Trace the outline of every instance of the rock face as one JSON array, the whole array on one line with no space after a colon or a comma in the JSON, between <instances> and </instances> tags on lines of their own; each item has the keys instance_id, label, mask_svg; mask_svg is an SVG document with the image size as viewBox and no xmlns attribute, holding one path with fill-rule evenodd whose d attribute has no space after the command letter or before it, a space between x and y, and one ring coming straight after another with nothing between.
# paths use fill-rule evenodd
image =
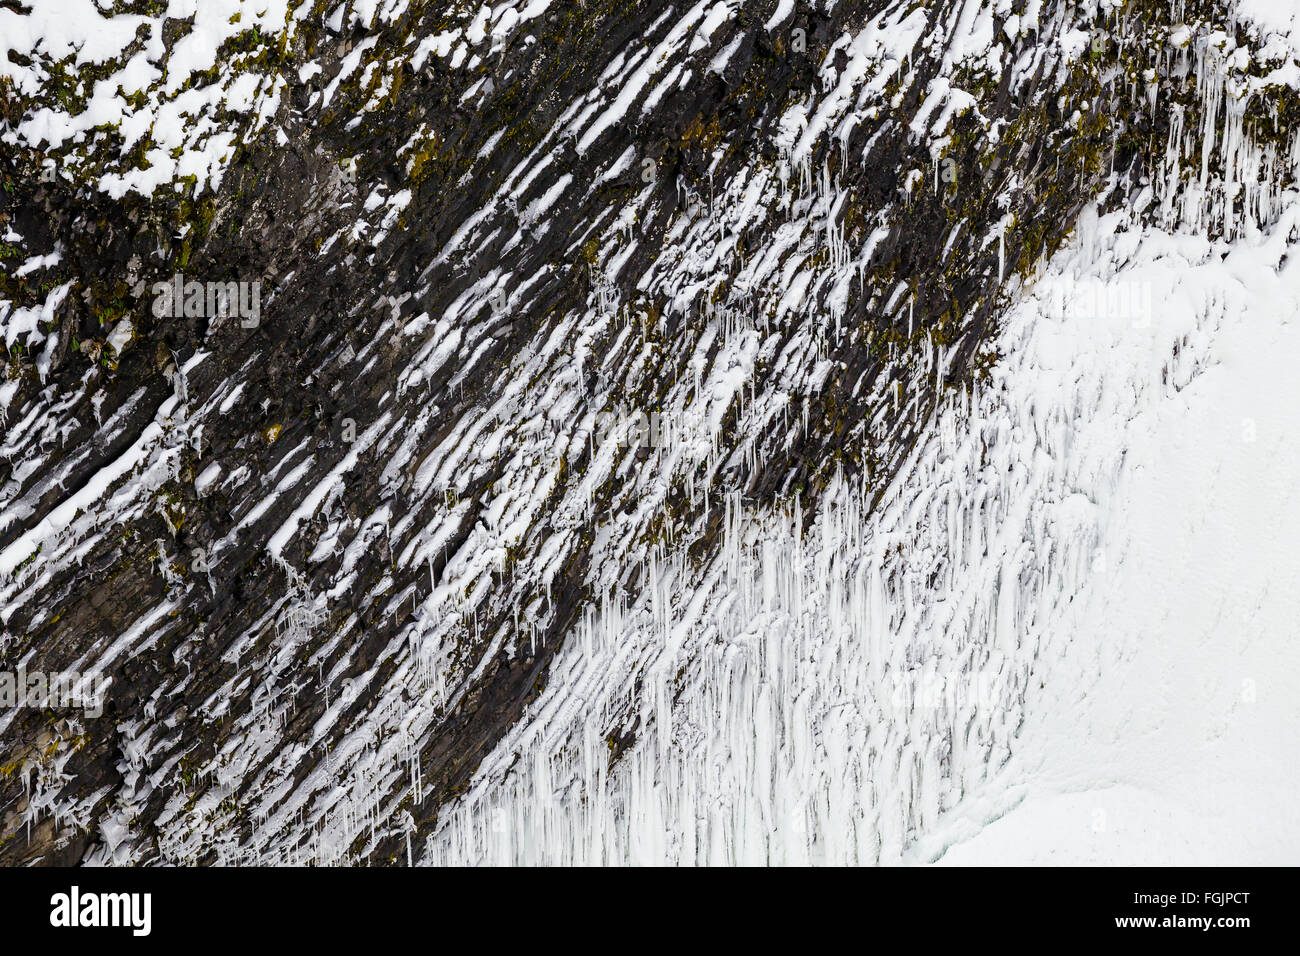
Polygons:
<instances>
[{"instance_id":1,"label":"rock face","mask_svg":"<svg viewBox=\"0 0 1300 956\"><path fill-rule=\"evenodd\" d=\"M79 16L59 19L21 3L0 5L1 66L0 322L8 357L0 392L0 651L6 669L109 680L99 716L91 708L30 706L0 710L0 863L436 862L448 827L515 828L516 818L453 822L486 782L537 770L559 743L509 735L548 708L589 709L577 757L553 791L578 795L576 776L615 774L629 751L673 738L673 709L700 675L698 650L655 665L610 623L623 608L688 607L718 590L740 514L822 528L837 488L859 488L860 521L907 481L906 462L939 408L967 402L998 380L1002 315L1073 231L1081 210L1130 210L1133 226L1179 217L1209 237L1266 225L1293 176L1295 52L1220 5L1048 0L626 2L350 0L79 3ZM602 701L548 687L556 653L601 632ZM899 813L964 788L949 745ZM977 764L993 767L1015 746L1014 708L981 738ZM923 592L942 571L942 555L909 571ZM880 858L875 836L856 859Z\"/></svg>"}]
</instances>

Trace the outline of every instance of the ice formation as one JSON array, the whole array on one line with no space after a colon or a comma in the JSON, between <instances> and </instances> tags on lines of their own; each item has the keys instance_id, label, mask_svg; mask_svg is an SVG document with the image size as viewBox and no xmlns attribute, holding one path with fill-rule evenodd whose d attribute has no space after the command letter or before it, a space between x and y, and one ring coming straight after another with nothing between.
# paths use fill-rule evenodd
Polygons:
<instances>
[{"instance_id":1,"label":"ice formation","mask_svg":"<svg viewBox=\"0 0 1300 956\"><path fill-rule=\"evenodd\" d=\"M0 383L0 652L21 661L110 677L123 696L102 723L0 712L0 852L5 859L115 863L705 864L1290 861L1300 841L1287 807L1297 671L1293 486L1300 456L1290 358L1296 342L1300 60L1293 20L1257 0L1217 6L969 0L932 4L720 0L600 13L603 31L584 35L578 5L529 0L493 4L181 2L144 15L51 0L35 14L0 7L0 29L20 60L0 61L0 79L34 104L0 139L98 201L149 214L179 202L183 225L140 261L117 263L125 289L153 274L262 280L262 325L199 320L167 339L142 300L118 310L88 351L70 310L94 297L61 244L0 219L15 265L0 295L0 330L16 372ZM117 72L58 99L62 77L106 64ZM260 186L312 176L300 195Z\"/></svg>"}]
</instances>

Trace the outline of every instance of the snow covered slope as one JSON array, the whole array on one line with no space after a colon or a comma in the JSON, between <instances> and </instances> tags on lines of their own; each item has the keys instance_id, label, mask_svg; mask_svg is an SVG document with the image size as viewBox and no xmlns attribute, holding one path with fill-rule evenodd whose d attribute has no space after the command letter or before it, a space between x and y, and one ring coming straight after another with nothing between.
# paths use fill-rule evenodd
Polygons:
<instances>
[{"instance_id":1,"label":"snow covered slope","mask_svg":"<svg viewBox=\"0 0 1300 956\"><path fill-rule=\"evenodd\" d=\"M428 848L429 862L747 863L884 862L1136 864L1293 862L1300 851L1300 827L1287 809L1296 786L1295 741L1300 728L1296 533L1300 515L1289 503L1300 467L1299 389L1289 368L1300 351L1300 263L1285 256L1296 208L1288 195L1277 227L1234 244L1132 227L1126 213L1086 214L1070 244L1007 315L995 387L945 410L877 513L868 515L860 490L841 484L812 528L729 513L727 543L702 588L670 561L655 569L654 599L635 611L607 609L560 658L549 689ZM594 707L642 677L637 725L652 728L607 772ZM691 675L677 702L668 703L675 672Z\"/></svg>"},{"instance_id":2,"label":"snow covered slope","mask_svg":"<svg viewBox=\"0 0 1300 956\"><path fill-rule=\"evenodd\" d=\"M1159 191L1164 221L1185 226L1175 233L1143 221L1156 196L1148 188L1131 211L1085 210L1068 245L1040 271L1004 317L992 385L943 409L874 514L861 487L837 483L812 527L761 518L730 502L724 549L699 586L690 567L667 561L652 568L652 597L637 609L604 609L557 662L558 676L427 847L426 862L599 863L1292 864L1300 854L1300 824L1288 809L1299 784L1300 668L1300 513L1291 502L1300 472L1300 389L1293 367L1300 350L1300 261L1291 256L1300 208L1293 187L1236 216L1212 191L1179 192L1176 163ZM595 730L610 723L608 700L637 697L632 728L648 728L608 771ZM1206 209L1216 204L1227 239L1204 236Z\"/></svg>"},{"instance_id":3,"label":"snow covered slope","mask_svg":"<svg viewBox=\"0 0 1300 956\"><path fill-rule=\"evenodd\" d=\"M0 8L14 54L3 68L0 326L8 360L0 391L0 667L77 671L111 681L103 717L34 708L0 710L0 861L28 863L490 862L859 863L1012 860L1273 860L1294 853L1289 824L1247 832L1292 789L1295 558L1288 552L1297 433L1286 366L1294 351L1300 62L1289 18L1262 4L976 0L409 3L402 1L68 3L81 20ZM158 308L172 282L237 288L238 315L200 301Z\"/></svg>"},{"instance_id":4,"label":"snow covered slope","mask_svg":"<svg viewBox=\"0 0 1300 956\"><path fill-rule=\"evenodd\" d=\"M1123 464L1108 500L1092 573L1053 624L1060 648L1028 701L1017 756L983 792L917 845L914 859L943 852L942 862L1292 865L1300 854L1300 823L1291 809L1297 785L1296 740L1300 738L1300 605L1299 512L1293 501L1300 468L1300 387L1293 370L1300 347L1300 265L1278 240L1290 227L1294 208L1266 237L1218 246L1157 233L1143 238L1134 275L1155 268L1152 327L1127 349L1147 364L1140 377L1115 374L1124 361L1110 349L1092 358L1113 365L1100 384L1108 390L1147 386L1130 414L1108 421L1108 455L1122 450ZM1184 372L1155 380L1172 342L1184 357ZM1086 359L1067 349L1072 365Z\"/></svg>"}]
</instances>

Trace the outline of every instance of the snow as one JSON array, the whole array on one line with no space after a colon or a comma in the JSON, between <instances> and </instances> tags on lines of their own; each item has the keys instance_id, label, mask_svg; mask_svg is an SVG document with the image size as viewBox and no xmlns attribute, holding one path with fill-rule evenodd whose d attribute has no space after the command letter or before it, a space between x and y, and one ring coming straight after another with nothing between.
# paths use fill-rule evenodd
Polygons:
<instances>
[{"instance_id":1,"label":"snow","mask_svg":"<svg viewBox=\"0 0 1300 956\"><path fill-rule=\"evenodd\" d=\"M75 53L76 65L107 65L112 69L87 90L86 105L71 113L62 106L37 108L3 139L11 146L22 146L51 155L62 164L95 169L96 127L117 127L124 141L117 156L124 156L141 137L148 135L155 146L147 151L148 169L110 167L97 181L98 187L114 199L133 191L147 195L185 175L197 176L196 193L217 189L239 134L264 122L285 82L280 77L231 69L210 85L184 89L194 76L212 68L222 42L243 32L258 29L265 45L292 31L297 10L291 11L287 0L170 0L158 15L106 14L90 0L45 0L23 13L0 7L0 33L11 50L35 61L25 66L0 56L0 77L7 77L25 94L35 96L43 89L52 65ZM169 50L162 42L163 22L192 19L192 27ZM122 57L142 27L149 34L145 49L125 61ZM140 106L127 100L133 93L144 96Z\"/></svg>"},{"instance_id":2,"label":"snow","mask_svg":"<svg viewBox=\"0 0 1300 956\"><path fill-rule=\"evenodd\" d=\"M546 692L489 758L425 847L422 863L1049 863L1054 864L1287 863L1300 851L1300 823L1289 809L1297 778L1300 588L1300 514L1289 502L1300 467L1300 389L1291 367L1300 347L1300 265L1289 255L1299 218L1293 166L1245 162L1264 171L1255 203L1229 204L1238 156L1255 149L1227 116L1214 169L1171 170L1155 186L1157 225L1138 222L1149 201L1115 214L1086 210L1071 241L1020 296L1003 321L993 385L946 408L874 514L850 483L829 492L813 527L729 502L721 555L699 572L672 552L647 556L648 593L633 606L605 602L574 630L553 666ZM1228 80L1213 55L1196 62L1207 100ZM607 737L622 727L640 730L617 764L606 763Z\"/></svg>"},{"instance_id":3,"label":"snow","mask_svg":"<svg viewBox=\"0 0 1300 956\"><path fill-rule=\"evenodd\" d=\"M151 423L138 440L116 460L98 472L78 490L63 501L34 528L20 536L0 552L0 574L10 576L18 566L69 525L77 514L103 498L114 482L144 460L147 450L161 437L161 429L157 423ZM2 613L6 620L11 610L7 608Z\"/></svg>"},{"instance_id":4,"label":"snow","mask_svg":"<svg viewBox=\"0 0 1300 956\"><path fill-rule=\"evenodd\" d=\"M1299 738L1300 634L1300 511L1293 506L1295 476L1300 473L1300 384L1291 368L1300 350L1300 273L1294 260L1279 269L1267 248L1238 247L1221 262L1214 256L1181 271L1180 284L1194 289L1211 324L1199 345L1204 367L1189 381L1164 390L1124 426L1126 461L1098 548L1105 560L1058 625L1070 643L1027 713L1022 752L995 785L1024 801L946 852L940 862L1268 865L1289 865L1300 851L1300 822L1292 811L1297 778L1293 742ZM1156 295L1157 322L1189 305L1184 297ZM1161 249L1163 237L1151 237L1143 251Z\"/></svg>"},{"instance_id":5,"label":"snow","mask_svg":"<svg viewBox=\"0 0 1300 956\"><path fill-rule=\"evenodd\" d=\"M852 480L836 480L806 523L799 499L760 509L732 494L716 500L719 473L760 453L757 435L797 441L810 403L839 368L828 353L860 273L891 230L883 219L850 245L837 221L845 195L813 147L835 142L848 169L848 133L887 108L886 88L925 97L910 134L937 158L955 118L975 105L959 78L965 68L1012 71L1011 84L1082 53L1087 33L1063 28L1010 66L989 3L967 2L945 33L916 4L892 3L821 59L818 89L792 100L779 122L778 158L709 182L702 209L678 216L634 285L700 325L649 347L631 333L656 321L612 282L638 247L629 224L654 218L653 190L643 190L577 240L597 239L589 296L490 371L497 399L456 413L418 398L441 369L456 389L492 354L493 294L513 282L511 308L554 279L552 264L520 277L493 266L441 312L382 327L329 360L363 375L403 341L418 337L375 414L332 470L313 475L312 447L281 443L258 473L199 457L196 493L239 488L228 533L208 548L210 564L279 504L286 516L260 534L288 591L228 646L233 675L194 711L229 719L229 744L198 771L245 790L253 833L217 815L221 786L192 807L174 790L155 829L164 858L184 861L212 848L223 861L342 860L396 824L401 801L422 791L419 751L491 662L549 634L551 584L574 552L566 528L591 520L601 486L636 469L635 493L594 530L585 587L598 597L565 636L541 692L410 856L421 863L665 863L1280 862L1295 859L1300 833L1287 801L1295 786L1298 516L1289 499L1300 464L1296 256L1295 143L1260 149L1244 119L1271 82L1295 82L1287 21L1244 0L1275 52L1266 79L1249 77L1242 50L1189 28L1177 56L1207 109L1199 127L1175 117L1163 167L1121 212L1086 209L1069 244L1012 298L993 343L1003 356L975 394L954 391L907 455L868 429L850 437L905 461L883 498ZM541 231L552 212L640 163L634 148L585 177L554 174L563 149L590 150L601 136L725 63L739 47L727 27L736 3L705 1L662 14L666 32L616 53L530 154L491 178L495 195L461 220L402 298L424 299L436 267L494 247L503 207ZM216 88L180 92L175 80L210 60L216 32L162 55L150 45L75 117L47 109L15 135L46 151L125 105L116 94L150 86L149 105L123 116L123 135L186 145L179 157L99 182L110 195L152 190L187 170L215 189L232 146L279 102L276 78L226 75ZM111 532L155 509L154 493L202 443L204 417L235 412L246 385L231 374L188 407L183 373L172 397L122 457L60 494L44 520L0 552L4 621ZM460 6L405 55L415 68L457 69L482 61L548 6L547 2ZM267 689L298 683L304 656L333 696L312 737L338 744L304 773L301 741L283 746L274 699L237 713L230 702L253 677ZM633 395L667 367L681 374L659 389L663 432L647 449L626 448L635 408L601 442L605 375ZM675 484L723 515L719 552L699 564L682 538L647 539ZM20 479L60 436L58 410L38 403L5 420L4 452ZM85 660L97 669L160 638L177 604L169 597L86 647ZM907 356L917 376L862 398L915 416L920 388L944 380L954 353L929 341ZM411 190L370 184L356 225L328 240L381 242L413 200ZM358 605L410 609L410 621L353 681ZM38 326L56 311L67 285L28 309L0 303L5 342L56 347ZM341 507L363 452L384 461L382 503L353 516ZM158 781L123 788L106 860L137 859L130 810ZM338 31L398 17L404 4L369 1L318 11ZM353 46L312 108L324 109L349 75L380 70L374 35ZM44 486L5 503L0 528L23 519L84 460L71 449ZM357 579L359 558L380 547L396 572L428 572L428 588ZM87 57L112 57L117 49L85 26L48 36ZM313 565L342 556L315 594L289 560L299 547ZM500 570L521 545L534 545L523 586L503 592ZM912 329L912 296L900 281L879 311ZM479 609L511 607L516 626L479 635ZM1009 38L1039 28L1040 4L1033 0L1003 28ZM940 72L913 69L914 45L944 43ZM253 126L181 123L188 111L215 117L223 103ZM754 255L737 255L739 235L777 209ZM137 759L151 758L150 723L123 725ZM326 606L346 618L317 645L308 639ZM266 30L291 30L294 11L269 3ZM126 428L129 401L94 436L109 442ZM19 268L44 269L56 252L26 249ZM899 189L919 189L932 170L899 170ZM734 410L735 450L719 454L721 424ZM770 362L774 387L754 393L754 367ZM399 301L383 295L364 305L396 318ZM787 23L794 5L779 0L767 28ZM487 474L494 483L474 501L461 496ZM735 263L734 281L716 298L717 276ZM1002 241L1009 217L976 242ZM0 383L0 412L15 391ZM581 460L582 479L559 477Z\"/></svg>"},{"instance_id":6,"label":"snow","mask_svg":"<svg viewBox=\"0 0 1300 956\"><path fill-rule=\"evenodd\" d=\"M1120 215L1084 217L1081 232L1013 311L999 345L1010 356L974 412L950 407L879 515L864 515L850 487L829 496L830 515L808 530L731 510L724 552L701 583L673 559L651 566L651 594L642 608L603 607L563 649L544 697L480 771L479 782L428 844L429 863L781 863L826 862L1063 863L1284 862L1300 851L1300 827L1287 807L1296 782L1291 743L1300 731L1300 708L1289 691L1300 678L1298 512L1287 502L1300 461L1299 386L1287 369L1300 343L1300 287L1294 262L1279 269L1274 236L1232 247L1150 229L1121 260ZM1059 288L1077 289L1084 280L1122 290L1136 282L1152 287L1150 315L1064 307ZM651 728L611 770L598 755L635 679L648 687L623 720ZM919 587L908 566L939 568L940 584ZM694 676L672 708L670 676L683 671ZM534 757L503 780L496 775L518 753ZM914 689L929 682L947 693L900 693L899 678ZM896 541L910 553L901 566L886 559ZM992 467L977 467L980 446L993 451Z\"/></svg>"}]
</instances>

